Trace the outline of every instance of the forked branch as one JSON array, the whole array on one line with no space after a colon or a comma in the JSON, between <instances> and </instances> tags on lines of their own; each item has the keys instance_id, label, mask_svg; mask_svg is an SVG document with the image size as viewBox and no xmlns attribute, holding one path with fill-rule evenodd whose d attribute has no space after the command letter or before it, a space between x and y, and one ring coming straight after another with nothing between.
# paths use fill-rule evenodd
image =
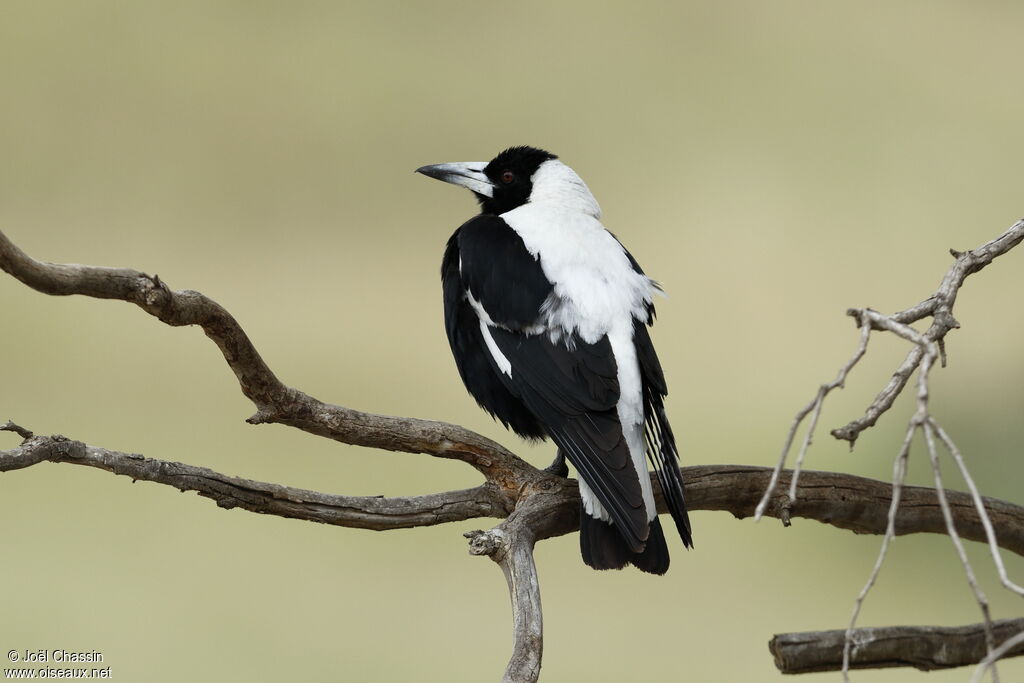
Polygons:
<instances>
[{"instance_id":1,"label":"forked branch","mask_svg":"<svg viewBox=\"0 0 1024 683\"><path fill-rule=\"evenodd\" d=\"M906 326L928 317L933 318L930 327L923 334L923 340L927 343L933 342L939 345L943 364L945 366L944 339L948 333L960 326L951 313L959 292L968 277L989 265L995 258L1008 252L1024 240L1024 219L1016 222L1000 236L980 246L965 252L950 250L955 260L943 278L937 290L919 304L889 316L875 316L872 322L872 330L893 329L886 322ZM832 431L834 437L851 442L851 448L861 433L876 424L881 415L887 411L902 391L913 373L920 366L926 349L920 344L916 344L894 372L890 380L867 409L864 416ZM861 311L852 308L848 313L858 318Z\"/></svg>"},{"instance_id":2,"label":"forked branch","mask_svg":"<svg viewBox=\"0 0 1024 683\"><path fill-rule=\"evenodd\" d=\"M0 453L0 472L24 468L47 461L82 465L198 493L223 507L350 527L381 530L422 526L486 517L506 518L497 528L469 533L471 552L490 556L503 569L513 603L514 648L505 676L508 681L535 681L539 675L542 650L542 626L539 585L532 553L535 542L577 530L579 503L576 483L535 468L500 445L461 426L421 419L376 415L325 403L282 383L267 366L237 321L216 302L192 290L172 291L160 278L133 270L47 263L31 259L0 231L0 268L34 289L54 296L75 294L131 302L170 326L197 325L215 342L256 411L249 423L280 423L344 443L459 460L471 465L486 478L477 488L412 497L340 496L232 477L204 468L91 446L59 436L43 437L10 423L0 427L23 437L21 445ZM932 488L902 487L900 494L908 504L893 514L893 489L886 483L848 475L810 471L797 475L812 436L809 432L801 448L797 472L731 465L684 467L688 506L694 510L728 510L738 517L766 514L784 519L803 517L864 534L948 533L947 517L951 514L961 535L1024 555L1024 508L1002 501L981 498L972 487L971 494L948 492L944 503ZM857 355L843 367L834 382L823 387L794 424L789 445L802 418L810 414L815 425L826 393L840 386L864 351L871 331L882 327L898 333L912 330L907 324L931 314L935 321L926 338L937 344L955 324L950 311L962 281L1022 240L1024 220L1000 238L976 250L960 255L935 296L880 323L864 311L858 318L863 333ZM778 484L790 486L789 494L774 494ZM935 424L936 435L951 448L943 431ZM926 355L907 359L916 367ZM876 404L887 410L881 395Z\"/></svg>"},{"instance_id":3,"label":"forked branch","mask_svg":"<svg viewBox=\"0 0 1024 683\"><path fill-rule=\"evenodd\" d=\"M930 413L929 373L937 362L946 365L945 335L959 325L951 313L959 291L969 274L977 272L1024 240L1024 220L1020 220L997 238L969 252L952 251L955 261L935 293L916 306L888 316L867 308L846 311L857 321L861 334L857 349L833 382L821 386L815 398L797 414L790 428L777 466L756 512L759 519L778 484L778 475L785 465L798 428L809 414L811 419L798 455L794 474L785 505L788 513L796 503L800 468L816 427L823 401L829 392L842 387L849 372L865 354L868 341L873 330L890 332L912 344L911 351L894 373L889 382L868 408L865 416L831 432L834 437L849 441L852 448L861 431L872 426L891 406L914 372L918 372L916 409L894 463L891 504L880 550L868 580L856 598L850 622L844 637L841 670L846 681L852 664L857 620L862 604L877 579L892 540L895 536L911 444L917 431L922 431L927 448L940 509L949 535L984 619L982 626L986 650L983 669L991 669L993 683L999 683L994 661L1011 646L1005 645L997 649L996 636L987 598L978 583L959 534L958 523L942 482L937 440L946 447L967 482L1003 586L1024 597L1024 588L1009 579L1000 555L997 540L978 491L956 446ZM925 333L919 331L910 324L930 315L933 323Z\"/></svg>"}]
</instances>

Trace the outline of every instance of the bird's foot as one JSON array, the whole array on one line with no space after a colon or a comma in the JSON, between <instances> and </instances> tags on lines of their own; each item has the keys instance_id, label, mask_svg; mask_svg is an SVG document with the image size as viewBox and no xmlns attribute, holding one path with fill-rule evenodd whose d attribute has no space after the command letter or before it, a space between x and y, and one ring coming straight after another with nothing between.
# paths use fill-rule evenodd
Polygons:
<instances>
[{"instance_id":1,"label":"bird's foot","mask_svg":"<svg viewBox=\"0 0 1024 683\"><path fill-rule=\"evenodd\" d=\"M543 471L565 478L568 478L569 472L565 457L561 450L559 448L555 460L547 467Z\"/></svg>"}]
</instances>

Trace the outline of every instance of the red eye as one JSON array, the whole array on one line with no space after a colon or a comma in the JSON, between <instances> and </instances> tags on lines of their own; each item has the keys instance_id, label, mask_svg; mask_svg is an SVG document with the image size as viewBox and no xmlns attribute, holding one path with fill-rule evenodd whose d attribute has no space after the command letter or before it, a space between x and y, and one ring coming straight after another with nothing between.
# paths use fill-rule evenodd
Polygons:
<instances>
[{"instance_id":1,"label":"red eye","mask_svg":"<svg viewBox=\"0 0 1024 683\"><path fill-rule=\"evenodd\" d=\"M515 180L515 174L509 170L505 170L502 175L502 182L506 184L510 183Z\"/></svg>"}]
</instances>

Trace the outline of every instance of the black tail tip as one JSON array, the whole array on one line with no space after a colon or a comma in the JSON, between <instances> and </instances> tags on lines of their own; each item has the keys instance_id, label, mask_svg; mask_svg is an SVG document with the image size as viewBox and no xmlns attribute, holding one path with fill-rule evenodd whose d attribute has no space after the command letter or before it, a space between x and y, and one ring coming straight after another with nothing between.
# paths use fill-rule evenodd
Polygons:
<instances>
[{"instance_id":1,"label":"black tail tip","mask_svg":"<svg viewBox=\"0 0 1024 683\"><path fill-rule=\"evenodd\" d=\"M638 553L632 551L622 536L614 526L604 521L593 518L581 509L580 540L581 554L586 565L598 570L621 569L630 564L647 573L662 575L666 573L669 567L670 561L667 545L660 521L657 517L650 523L650 529L645 549Z\"/></svg>"},{"instance_id":2,"label":"black tail tip","mask_svg":"<svg viewBox=\"0 0 1024 683\"><path fill-rule=\"evenodd\" d=\"M633 565L644 572L657 575L664 575L668 570L670 563L670 558L666 541L659 518L655 517L650 523L650 530L644 551L633 555L629 560Z\"/></svg>"},{"instance_id":3,"label":"black tail tip","mask_svg":"<svg viewBox=\"0 0 1024 683\"><path fill-rule=\"evenodd\" d=\"M628 564L632 553L625 540L615 527L608 523L590 516L581 507L580 524L580 542L581 554L586 565L598 570L621 569Z\"/></svg>"}]
</instances>

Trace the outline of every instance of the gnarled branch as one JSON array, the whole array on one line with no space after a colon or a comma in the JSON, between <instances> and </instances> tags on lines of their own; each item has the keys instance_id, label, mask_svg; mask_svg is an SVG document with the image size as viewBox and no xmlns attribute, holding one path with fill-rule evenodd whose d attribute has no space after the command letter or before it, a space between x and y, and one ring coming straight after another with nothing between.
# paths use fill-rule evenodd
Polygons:
<instances>
[{"instance_id":1,"label":"gnarled branch","mask_svg":"<svg viewBox=\"0 0 1024 683\"><path fill-rule=\"evenodd\" d=\"M0 452L0 472L24 468L46 461L82 465L129 477L134 481L147 481L168 485L183 491L194 491L225 509L240 508L253 512L348 527L382 530L427 526L482 517L500 517L508 514L507 502L495 486L487 483L472 489L410 497L354 496L335 495L225 475L206 468L150 458L88 445L62 436L33 436L14 449Z\"/></svg>"},{"instance_id":2,"label":"gnarled branch","mask_svg":"<svg viewBox=\"0 0 1024 683\"><path fill-rule=\"evenodd\" d=\"M60 296L77 294L102 299L116 299L134 304L170 326L198 325L215 342L238 380L241 392L255 404L258 412L247 420L253 424L280 423L344 443L393 451L420 453L467 462L492 481L513 491L518 488L519 479L532 468L498 443L460 426L422 419L376 415L322 402L281 382L266 364L236 319L216 302L201 293L191 290L171 291L162 279L132 269L46 263L32 259L0 232L0 268L37 291Z\"/></svg>"},{"instance_id":3,"label":"gnarled branch","mask_svg":"<svg viewBox=\"0 0 1024 683\"><path fill-rule=\"evenodd\" d=\"M171 291L161 279L134 270L45 263L30 258L0 231L0 268L38 291L55 295L75 294L131 302L170 326L197 325L214 341L257 411L248 421L253 424L280 423L344 443L460 460L482 472L486 481L477 488L404 498L360 497L333 495L232 477L203 468L90 446L59 436L41 437L10 423L0 427L23 436L22 445L0 453L0 473L48 461L78 464L199 493L225 507L343 526L382 530L430 525L482 517L506 518L494 530L471 533L471 552L492 556L505 573L513 604L514 645L505 680L536 681L543 649L539 586L532 554L535 542L578 529L579 499L576 483L536 469L500 445L461 426L427 420L371 414L323 402L282 383L267 366L237 321L216 302L192 290ZM791 472L754 467L723 465L683 468L688 504L692 510L728 510L738 517L752 516L768 483L788 483L801 502L794 510L791 496L768 493L760 511L784 519L803 517L860 533L885 534L893 491L887 483L842 474L806 471L799 480ZM1024 239L1024 220L998 239L968 254L961 254L936 294L914 307L888 318L895 327L932 315L935 320L926 341L941 344L944 334L957 325L949 312L963 280ZM985 521L978 513L986 511L1002 548L1024 555L1024 508L1002 501L949 492L948 507L963 538L985 541ZM895 534L947 532L942 506L933 488L903 487L904 506L893 517ZM830 388L840 387L854 361L847 365ZM819 412L822 392L803 414ZM869 324L862 315L864 346ZM914 359L906 378L926 355ZM903 389L897 375L893 398Z\"/></svg>"},{"instance_id":4,"label":"gnarled branch","mask_svg":"<svg viewBox=\"0 0 1024 683\"><path fill-rule=\"evenodd\" d=\"M529 523L534 542L579 530L579 496L577 483L536 469L512 505L499 488L487 483L472 489L410 497L354 496L336 495L234 477L205 468L96 447L61 436L32 436L12 450L0 451L0 472L22 469L45 461L89 466L138 480L164 484L214 500L219 506L341 526L379 530L419 527L486 517L516 519L519 526ZM892 493L889 483L843 473L804 471L799 484L800 506L788 512L784 507L788 496L779 493L770 502L765 513L776 518L786 513L862 534L883 534ZM682 467L689 509L728 511L740 519L752 516L772 468L735 465L709 465ZM935 489L909 486L902 489L903 504L896 518L896 534L931 533L946 534L946 526ZM1001 547L1024 557L1024 507L993 498L983 498ZM948 491L947 498L962 538L984 542L985 532L970 494ZM781 480L787 484L792 471L783 471ZM659 511L666 512L664 501L657 495Z\"/></svg>"}]
</instances>

